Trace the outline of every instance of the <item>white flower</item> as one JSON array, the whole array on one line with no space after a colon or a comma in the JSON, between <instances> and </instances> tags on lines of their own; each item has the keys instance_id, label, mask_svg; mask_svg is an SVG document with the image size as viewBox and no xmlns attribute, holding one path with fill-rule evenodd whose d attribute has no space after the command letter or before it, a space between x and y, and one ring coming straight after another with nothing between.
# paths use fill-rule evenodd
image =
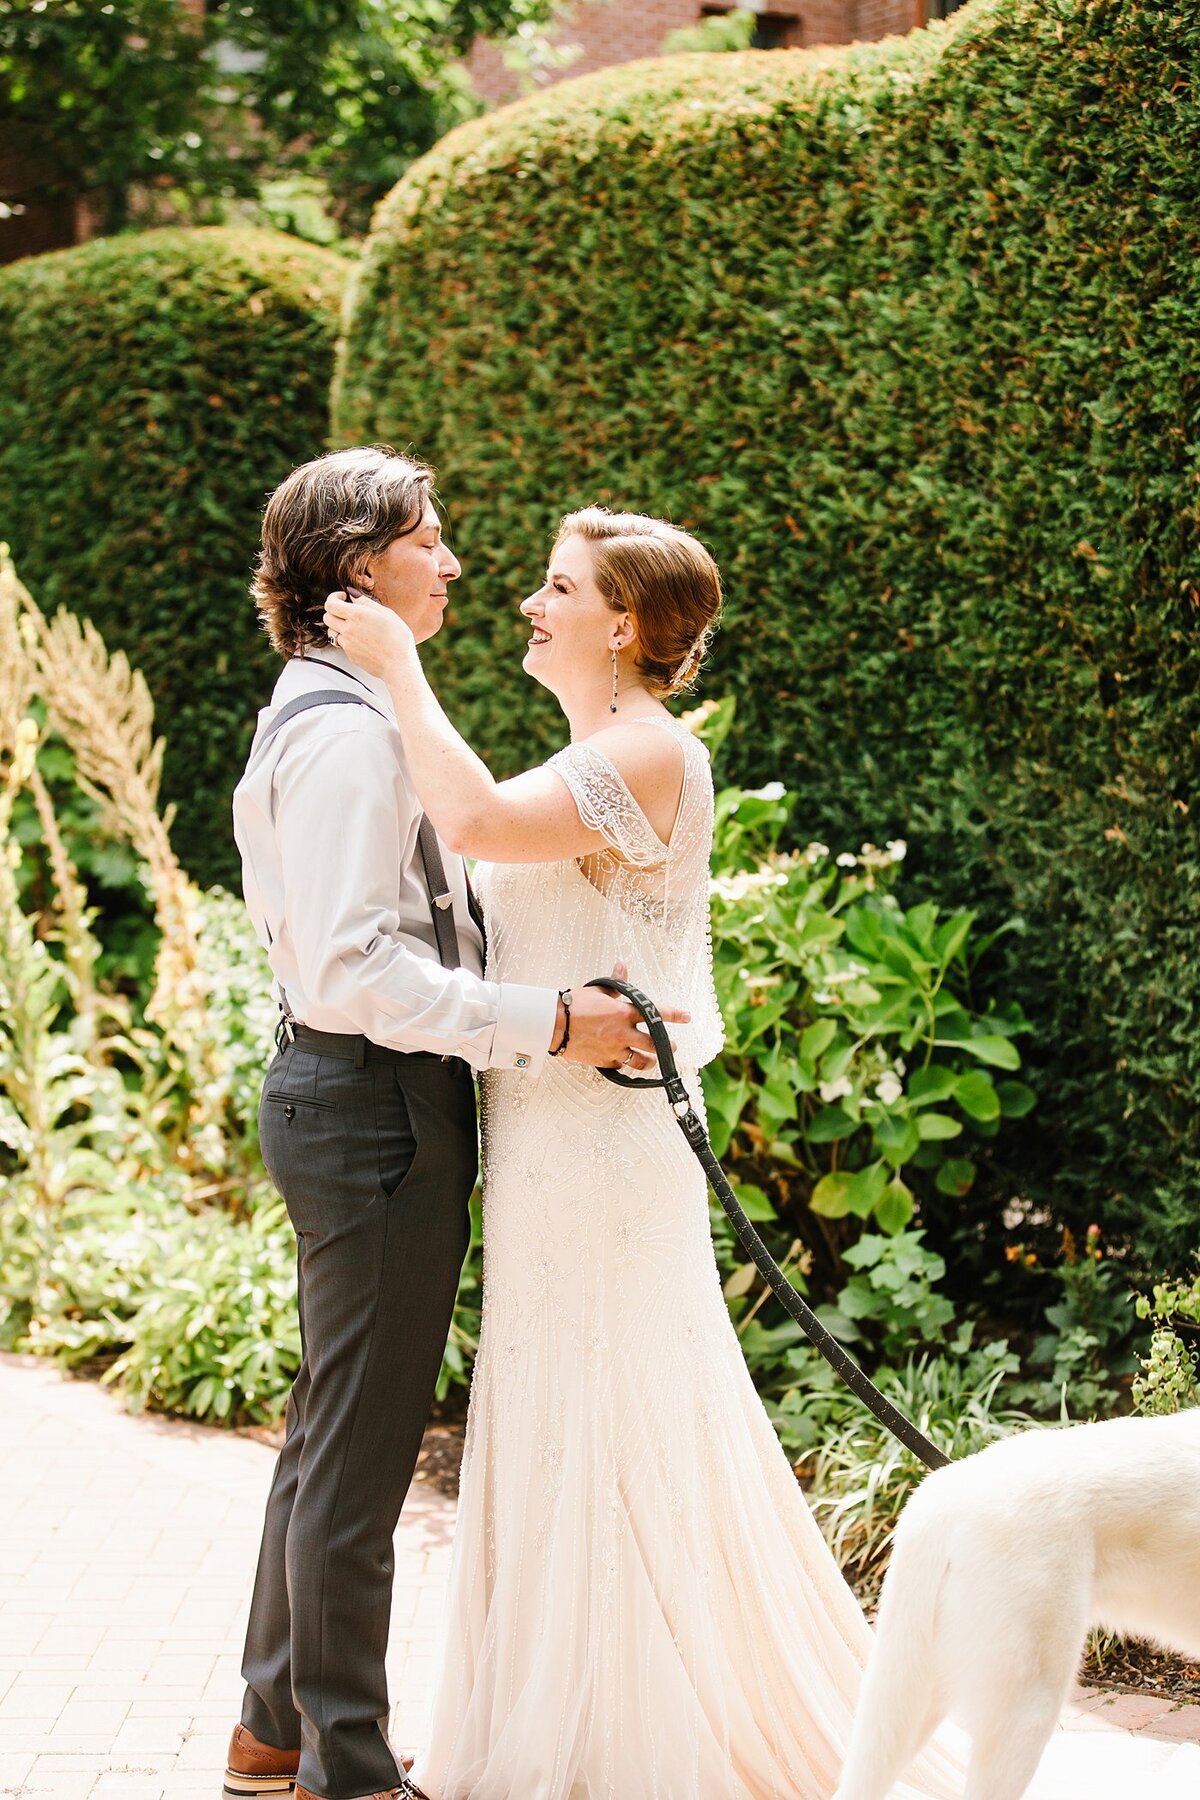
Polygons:
<instances>
[{"instance_id":1,"label":"white flower","mask_svg":"<svg viewBox=\"0 0 1200 1800\"><path fill-rule=\"evenodd\" d=\"M786 875L781 876L769 868L761 868L754 870L741 871L729 876L714 877L710 883L710 892L728 901L740 901L752 893L770 890L786 880Z\"/></svg>"},{"instance_id":2,"label":"white flower","mask_svg":"<svg viewBox=\"0 0 1200 1800\"><path fill-rule=\"evenodd\" d=\"M829 1004L833 1002L835 998L833 993L826 991L814 991L812 997L815 1003L820 1004Z\"/></svg>"},{"instance_id":3,"label":"white flower","mask_svg":"<svg viewBox=\"0 0 1200 1800\"><path fill-rule=\"evenodd\" d=\"M786 791L783 782L777 779L756 790L745 790L746 797L774 801L782 798Z\"/></svg>"},{"instance_id":4,"label":"white flower","mask_svg":"<svg viewBox=\"0 0 1200 1800\"><path fill-rule=\"evenodd\" d=\"M831 1104L840 1098L852 1092L852 1083L845 1075L834 1080L819 1083L819 1092L821 1100L827 1104Z\"/></svg>"},{"instance_id":5,"label":"white flower","mask_svg":"<svg viewBox=\"0 0 1200 1800\"><path fill-rule=\"evenodd\" d=\"M875 1088L875 1094L884 1106L890 1106L899 1098L903 1091L902 1085L894 1073L888 1071L882 1077Z\"/></svg>"},{"instance_id":6,"label":"white flower","mask_svg":"<svg viewBox=\"0 0 1200 1800\"><path fill-rule=\"evenodd\" d=\"M889 840L886 847L893 861L898 862L904 859L907 849L906 841L901 839Z\"/></svg>"},{"instance_id":7,"label":"white flower","mask_svg":"<svg viewBox=\"0 0 1200 1800\"><path fill-rule=\"evenodd\" d=\"M815 859L829 856L829 846L813 840L808 845L805 853L808 858Z\"/></svg>"},{"instance_id":8,"label":"white flower","mask_svg":"<svg viewBox=\"0 0 1200 1800\"><path fill-rule=\"evenodd\" d=\"M837 866L846 868L856 866L858 859L853 853L843 852L838 855L836 859Z\"/></svg>"}]
</instances>

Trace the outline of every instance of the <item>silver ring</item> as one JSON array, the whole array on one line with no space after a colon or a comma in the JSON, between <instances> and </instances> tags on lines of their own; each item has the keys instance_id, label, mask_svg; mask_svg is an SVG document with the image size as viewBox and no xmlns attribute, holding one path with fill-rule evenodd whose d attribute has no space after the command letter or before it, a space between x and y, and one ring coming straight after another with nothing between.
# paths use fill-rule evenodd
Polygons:
<instances>
[{"instance_id":1,"label":"silver ring","mask_svg":"<svg viewBox=\"0 0 1200 1800\"><path fill-rule=\"evenodd\" d=\"M338 647L339 641L338 636L336 631L330 629L327 634L330 642L334 647Z\"/></svg>"},{"instance_id":2,"label":"silver ring","mask_svg":"<svg viewBox=\"0 0 1200 1800\"><path fill-rule=\"evenodd\" d=\"M627 1054L625 1059L623 1059L623 1066L631 1061L635 1054L634 1050L632 1047L627 1050Z\"/></svg>"}]
</instances>

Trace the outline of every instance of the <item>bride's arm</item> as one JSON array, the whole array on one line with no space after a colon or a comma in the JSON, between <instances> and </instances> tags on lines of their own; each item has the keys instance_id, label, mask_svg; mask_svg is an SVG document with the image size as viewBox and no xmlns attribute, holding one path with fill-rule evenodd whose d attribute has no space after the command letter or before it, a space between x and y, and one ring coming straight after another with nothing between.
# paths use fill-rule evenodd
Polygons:
<instances>
[{"instance_id":1,"label":"bride's arm","mask_svg":"<svg viewBox=\"0 0 1200 1800\"><path fill-rule=\"evenodd\" d=\"M452 725L425 677L412 633L399 616L373 601L353 601L332 594L326 602L326 625L336 631L340 648L366 671L382 678L390 689L412 781L419 801L445 843L453 850L477 859L509 863L555 861L586 855L606 846L603 834L583 824L576 802L564 781L549 767L538 767L500 783ZM679 749L665 733L615 727L604 733L604 749L642 809L652 817L672 816L679 787L681 762Z\"/></svg>"}]
</instances>

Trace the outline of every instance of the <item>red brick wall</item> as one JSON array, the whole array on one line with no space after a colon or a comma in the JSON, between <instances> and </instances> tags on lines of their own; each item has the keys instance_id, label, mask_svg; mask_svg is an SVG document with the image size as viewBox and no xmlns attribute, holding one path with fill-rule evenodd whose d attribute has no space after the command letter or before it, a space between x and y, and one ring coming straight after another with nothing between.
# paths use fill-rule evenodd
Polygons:
<instances>
[{"instance_id":1,"label":"red brick wall","mask_svg":"<svg viewBox=\"0 0 1200 1800\"><path fill-rule=\"evenodd\" d=\"M617 63L659 55L664 38L672 31L693 26L699 21L705 0L583 0L563 8L564 22L548 33L553 43L579 46L581 54L560 72L550 71L547 82L588 73ZM517 75L504 67L499 47L478 39L470 55L469 68L476 88L485 98L499 103L514 98L521 89ZM800 42L809 42L803 33L809 12L846 14L854 0L769 0L765 9L773 14L794 17L801 22Z\"/></svg>"},{"instance_id":2,"label":"red brick wall","mask_svg":"<svg viewBox=\"0 0 1200 1800\"><path fill-rule=\"evenodd\" d=\"M553 43L578 44L582 53L562 70L548 72L546 84L621 62L659 54L663 40L670 31L696 24L706 0L581 0L564 8L564 22L549 34ZM873 40L894 33L903 33L924 22L924 0L764 0L760 10L797 19L797 41L804 46L838 44L860 39ZM519 76L504 67L500 48L478 39L470 54L470 71L476 88L488 101L505 102L520 92Z\"/></svg>"},{"instance_id":3,"label":"red brick wall","mask_svg":"<svg viewBox=\"0 0 1200 1800\"><path fill-rule=\"evenodd\" d=\"M802 9L802 42L805 47L845 43L851 41L858 35L856 28L857 0L807 0Z\"/></svg>"},{"instance_id":4,"label":"red brick wall","mask_svg":"<svg viewBox=\"0 0 1200 1800\"><path fill-rule=\"evenodd\" d=\"M855 36L861 40L876 40L892 34L903 34L924 22L924 6L921 0L857 0L857 16Z\"/></svg>"}]
</instances>

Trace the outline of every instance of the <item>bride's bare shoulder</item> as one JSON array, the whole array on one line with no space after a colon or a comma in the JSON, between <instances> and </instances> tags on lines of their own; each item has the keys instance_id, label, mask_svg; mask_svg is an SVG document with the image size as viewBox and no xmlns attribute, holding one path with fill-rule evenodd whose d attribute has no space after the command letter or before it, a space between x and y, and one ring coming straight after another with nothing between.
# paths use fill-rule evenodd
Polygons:
<instances>
[{"instance_id":1,"label":"bride's bare shoulder","mask_svg":"<svg viewBox=\"0 0 1200 1800\"><path fill-rule=\"evenodd\" d=\"M685 758L676 733L660 729L647 729L645 719L635 721L617 722L580 741L608 758L663 842L668 842L679 804L685 772Z\"/></svg>"}]
</instances>

